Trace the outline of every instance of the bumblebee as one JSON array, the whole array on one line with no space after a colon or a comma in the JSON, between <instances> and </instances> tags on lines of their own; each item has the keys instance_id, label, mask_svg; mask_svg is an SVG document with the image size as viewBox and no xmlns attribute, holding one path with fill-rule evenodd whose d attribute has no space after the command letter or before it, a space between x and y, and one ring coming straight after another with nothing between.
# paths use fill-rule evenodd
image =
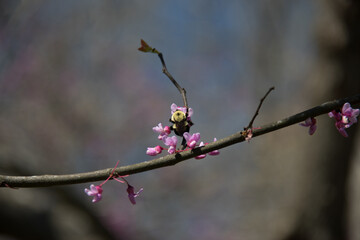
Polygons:
<instances>
[{"instance_id":1,"label":"bumblebee","mask_svg":"<svg viewBox=\"0 0 360 240\"><path fill-rule=\"evenodd\" d=\"M188 116L187 112L186 115L183 111L179 110L176 110L171 117L170 120L173 124L170 128L172 130L173 130L176 135L183 137L183 135L185 132L189 132L190 128L193 124L191 121L192 120L187 120Z\"/></svg>"}]
</instances>

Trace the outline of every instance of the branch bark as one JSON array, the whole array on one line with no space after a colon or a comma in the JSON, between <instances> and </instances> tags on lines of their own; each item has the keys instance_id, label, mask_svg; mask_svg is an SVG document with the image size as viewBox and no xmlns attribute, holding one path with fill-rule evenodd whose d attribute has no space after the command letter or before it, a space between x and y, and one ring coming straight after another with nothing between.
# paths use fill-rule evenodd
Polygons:
<instances>
[{"instance_id":1,"label":"branch bark","mask_svg":"<svg viewBox=\"0 0 360 240\"><path fill-rule=\"evenodd\" d=\"M114 171L114 175L124 176L147 171L168 166L174 165L178 163L215 150L224 148L231 145L245 141L245 137L242 131L241 131L214 142L210 143L204 147L196 148L190 151L185 151L151 160L131 165L119 167ZM48 175L26 176L10 176L0 175L0 187L20 188L47 187L61 185L75 184L106 180L113 170L113 168L105 169L91 172L63 175ZM353 96L324 103L315 107L291 116L262 126L253 131L253 138L271 132L278 130L303 121L310 117L315 117L329 112L335 109L340 109L344 103L356 104L360 103L360 94L358 94Z\"/></svg>"}]
</instances>

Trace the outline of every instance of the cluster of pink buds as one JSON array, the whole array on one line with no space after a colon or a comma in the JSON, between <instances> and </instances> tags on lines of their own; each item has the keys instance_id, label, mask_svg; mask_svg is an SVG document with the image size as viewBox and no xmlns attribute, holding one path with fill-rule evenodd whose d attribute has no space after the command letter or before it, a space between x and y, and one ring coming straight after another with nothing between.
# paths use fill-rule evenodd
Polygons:
<instances>
[{"instance_id":1,"label":"cluster of pink buds","mask_svg":"<svg viewBox=\"0 0 360 240\"><path fill-rule=\"evenodd\" d=\"M345 103L342 108L340 113L334 110L328 114L330 118L334 118L336 120L335 125L338 130L344 137L348 137L348 135L345 129L350 127L351 126L355 123L357 123L357 118L359 115L359 109L353 109L349 103Z\"/></svg>"},{"instance_id":2,"label":"cluster of pink buds","mask_svg":"<svg viewBox=\"0 0 360 240\"><path fill-rule=\"evenodd\" d=\"M348 128L355 123L357 123L357 118L359 115L359 109L353 109L349 103L345 103L342 108L340 113L334 110L329 113L328 114L330 118L334 118L336 122L335 121L335 125L337 129L344 137L348 137L346 130ZM305 120L305 123L301 123L300 125L305 127L309 127L309 135L313 135L317 128L316 123L316 119L312 117Z\"/></svg>"},{"instance_id":3,"label":"cluster of pink buds","mask_svg":"<svg viewBox=\"0 0 360 240\"><path fill-rule=\"evenodd\" d=\"M196 147L202 147L209 143L202 143L204 142L199 143L200 139L200 133L189 134L189 132L184 132L182 137L186 140L186 148L183 150L177 150L176 148L178 140L176 136L169 136L174 129L168 126L163 127L162 123L159 123L157 126L153 127L153 131L159 134L158 139L162 141L167 148L161 147L163 146L158 145L154 147L148 147L146 153L146 154L151 156L155 156L161 153L164 149L168 151L169 155L181 151L185 151L193 149ZM179 107L174 103L170 106L172 116L176 111L180 111L187 115L186 120L187 122L192 124L191 119L192 114L193 116L193 109L191 108L188 109L188 115L186 107ZM220 152L217 150L215 150L211 152L210 151L209 155L218 155ZM197 159L202 159L207 155L205 154L195 157ZM213 140L216 141L216 138Z\"/></svg>"},{"instance_id":4,"label":"cluster of pink buds","mask_svg":"<svg viewBox=\"0 0 360 240\"><path fill-rule=\"evenodd\" d=\"M124 178L127 176L114 176L114 172L119 162L120 161L118 161L110 175L105 181L98 185L91 184L89 189L85 187L85 192L88 196L92 196L93 197L92 202L94 203L99 201L102 199L102 195L103 191L102 187L105 183L111 179L113 179L121 183L123 183L127 184L127 189L128 197L131 203L135 205L136 203L135 198L138 197L140 192L144 190L143 189L142 187L138 192L135 192L134 187L130 185L126 179Z\"/></svg>"},{"instance_id":5,"label":"cluster of pink buds","mask_svg":"<svg viewBox=\"0 0 360 240\"><path fill-rule=\"evenodd\" d=\"M220 154L219 150L216 150L209 152L208 155L215 156ZM206 157L206 154L201 154L203 155L199 155L194 158L196 159L202 159ZM205 143L205 145L202 141L199 145L199 147L201 147L206 145L209 143ZM214 142L217 141L216 137L215 139L214 137Z\"/></svg>"}]
</instances>

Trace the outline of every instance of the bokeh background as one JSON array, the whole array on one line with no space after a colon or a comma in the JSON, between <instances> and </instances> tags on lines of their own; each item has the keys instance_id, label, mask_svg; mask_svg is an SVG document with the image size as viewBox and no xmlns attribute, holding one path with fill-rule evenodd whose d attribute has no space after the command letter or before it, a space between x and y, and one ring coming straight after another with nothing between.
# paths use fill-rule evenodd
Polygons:
<instances>
[{"instance_id":1,"label":"bokeh background","mask_svg":"<svg viewBox=\"0 0 360 240\"><path fill-rule=\"evenodd\" d=\"M248 124L262 96L273 85L275 89L266 100L255 122L256 126L278 120L330 100L359 93L359 31L360 27L359 4L354 1L329 0L203 1L194 0L170 1L163 0L75 1L31 1L1 0L0 5L0 173L6 175L70 174L113 167L118 159L122 166L153 159L145 154L146 148L160 143L151 128L160 122L167 123L172 102L182 106L181 95L161 71L161 63L156 55L138 52L141 37L163 53L170 72L187 92L189 106L194 109L192 132L200 132L203 141L211 142L215 136L219 139L241 130ZM350 127L348 139L343 138L333 126L334 122L326 116L319 116L317 133L310 137L304 127L293 126L221 150L221 155L200 160L188 160L177 165L130 176L128 180L136 189L145 188L134 207L127 201L126 186L113 181L104 185L103 200L94 205L84 191L88 184L38 189L0 189L0 239L231 239L359 239L360 162L358 126Z\"/></svg>"}]
</instances>

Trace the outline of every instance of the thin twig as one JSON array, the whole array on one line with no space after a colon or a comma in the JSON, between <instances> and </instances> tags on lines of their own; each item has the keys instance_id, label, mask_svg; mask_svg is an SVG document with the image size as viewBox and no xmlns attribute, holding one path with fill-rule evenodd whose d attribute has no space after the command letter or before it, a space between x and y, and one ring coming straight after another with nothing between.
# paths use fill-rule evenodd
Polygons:
<instances>
[{"instance_id":1,"label":"thin twig","mask_svg":"<svg viewBox=\"0 0 360 240\"><path fill-rule=\"evenodd\" d=\"M188 106L186 94L186 90L180 86L177 82L168 71L162 54L163 53L159 52L158 55L161 61L163 69L162 67L162 69L163 73L167 76L179 91L180 92L183 99L184 105L186 108L186 112L188 115ZM186 141L184 137L183 138L181 145L180 150L182 150L186 148Z\"/></svg>"},{"instance_id":2,"label":"thin twig","mask_svg":"<svg viewBox=\"0 0 360 240\"><path fill-rule=\"evenodd\" d=\"M254 121L255 121L255 119L259 113L259 111L265 99L271 91L275 89L275 87L271 87L260 101L260 102L253 117L249 123L248 127L245 129L252 129Z\"/></svg>"},{"instance_id":3,"label":"thin twig","mask_svg":"<svg viewBox=\"0 0 360 240\"><path fill-rule=\"evenodd\" d=\"M169 72L166 66L165 60L164 59L163 54L156 49L151 47L142 39L141 40L141 46L138 50L145 52L147 52L156 53L160 59L160 60L162 64L162 72L168 77L178 90L180 93L182 97L186 111L186 116L188 115L189 109L186 94L186 90L180 86L174 78ZM183 138L181 145L180 150L184 150L186 147L186 141L184 137Z\"/></svg>"},{"instance_id":4,"label":"thin twig","mask_svg":"<svg viewBox=\"0 0 360 240\"><path fill-rule=\"evenodd\" d=\"M162 69L163 73L167 76L179 91L183 99L184 105L186 107L187 113L188 111L188 106L186 94L186 90L180 86L177 82L172 76L167 69L163 56L161 52L159 52L158 55L161 61L163 69L162 67Z\"/></svg>"},{"instance_id":5,"label":"thin twig","mask_svg":"<svg viewBox=\"0 0 360 240\"><path fill-rule=\"evenodd\" d=\"M120 176L133 174L173 165L186 160L216 150L241 142L245 141L245 137L240 131L229 136L214 142L208 144L203 147L196 148L191 151L185 151L151 160L131 165L116 168L114 174ZM113 170L113 168L109 168L92 172L64 175L49 175L27 176L10 176L0 175L0 187L24 188L37 187L47 187L59 185L76 184L89 182L100 181L107 179ZM347 102L354 104L360 103L360 94L353 96L328 102L286 118L263 126L253 131L253 138L304 121L310 117L315 117L330 112L335 109L339 109Z\"/></svg>"},{"instance_id":6,"label":"thin twig","mask_svg":"<svg viewBox=\"0 0 360 240\"><path fill-rule=\"evenodd\" d=\"M184 105L186 107L187 113L188 111L188 105L187 100L186 93L185 89L181 87L169 72L167 69L162 53L160 52L156 49L151 47L142 39L141 40L141 47L137 50L141 51L146 52L156 53L160 59L162 64L162 69L163 73L167 76L179 91L183 99Z\"/></svg>"}]
</instances>

